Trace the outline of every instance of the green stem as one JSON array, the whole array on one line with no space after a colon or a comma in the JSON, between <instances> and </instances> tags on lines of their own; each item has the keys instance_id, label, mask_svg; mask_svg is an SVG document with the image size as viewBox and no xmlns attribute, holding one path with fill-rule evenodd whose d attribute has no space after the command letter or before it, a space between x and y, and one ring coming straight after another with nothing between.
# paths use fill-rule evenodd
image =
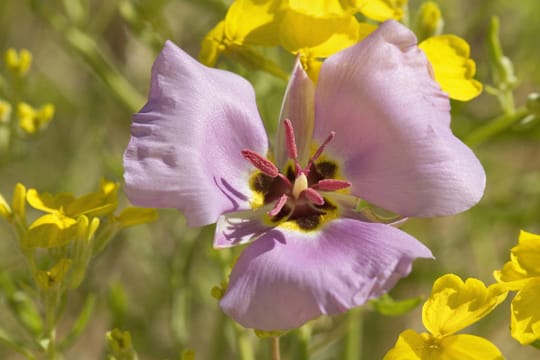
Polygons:
<instances>
[{"instance_id":1,"label":"green stem","mask_svg":"<svg viewBox=\"0 0 540 360\"><path fill-rule=\"evenodd\" d=\"M227 318L221 310L217 311L219 312L217 322L215 326L213 337L212 346L212 352L211 359L222 359L225 352L226 338L225 333L225 329L227 322Z\"/></svg>"},{"instance_id":2,"label":"green stem","mask_svg":"<svg viewBox=\"0 0 540 360\"><path fill-rule=\"evenodd\" d=\"M27 359L32 360L36 360L36 357L28 351L22 347L15 343L5 338L1 337L0 338L0 343L26 357Z\"/></svg>"},{"instance_id":3,"label":"green stem","mask_svg":"<svg viewBox=\"0 0 540 360\"><path fill-rule=\"evenodd\" d=\"M345 353L343 359L346 360L360 360L362 355L362 351L361 350L362 346L363 326L363 314L361 308L355 308L350 311L348 315L348 331L346 335L345 344Z\"/></svg>"},{"instance_id":4,"label":"green stem","mask_svg":"<svg viewBox=\"0 0 540 360\"><path fill-rule=\"evenodd\" d=\"M235 336L237 345L237 349L239 353L241 360L253 360L255 359L253 350L251 342L248 336L248 332L243 328L235 324L234 323L235 332Z\"/></svg>"},{"instance_id":5,"label":"green stem","mask_svg":"<svg viewBox=\"0 0 540 360\"><path fill-rule=\"evenodd\" d=\"M296 333L299 347L299 350L296 355L295 359L300 360L309 360L309 343L311 336L311 324L306 324L298 329Z\"/></svg>"},{"instance_id":6,"label":"green stem","mask_svg":"<svg viewBox=\"0 0 540 360\"><path fill-rule=\"evenodd\" d=\"M509 128L509 127L525 117L529 112L524 108L522 108L510 114L505 114L499 117L492 120L485 125L473 131L470 135L465 138L464 142L470 146L474 146L486 141L487 140Z\"/></svg>"},{"instance_id":7,"label":"green stem","mask_svg":"<svg viewBox=\"0 0 540 360\"><path fill-rule=\"evenodd\" d=\"M57 360L56 343L56 332L57 310L58 303L59 297L59 289L55 288L46 292L45 297L45 339L47 342L46 350L47 360Z\"/></svg>"},{"instance_id":8,"label":"green stem","mask_svg":"<svg viewBox=\"0 0 540 360\"><path fill-rule=\"evenodd\" d=\"M271 338L272 344L272 360L280 360L280 337L278 336Z\"/></svg>"}]
</instances>

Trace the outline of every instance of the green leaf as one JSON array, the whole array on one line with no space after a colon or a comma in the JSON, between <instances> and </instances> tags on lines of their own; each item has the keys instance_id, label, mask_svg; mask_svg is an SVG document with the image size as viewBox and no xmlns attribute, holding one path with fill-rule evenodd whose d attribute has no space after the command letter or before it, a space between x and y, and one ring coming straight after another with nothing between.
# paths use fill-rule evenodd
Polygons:
<instances>
[{"instance_id":1,"label":"green leaf","mask_svg":"<svg viewBox=\"0 0 540 360\"><path fill-rule=\"evenodd\" d=\"M370 303L376 311L383 315L388 316L399 316L404 314L412 310L418 306L422 301L422 297L417 297L404 300L397 301L393 299L387 293L379 298L374 300L370 301Z\"/></svg>"}]
</instances>

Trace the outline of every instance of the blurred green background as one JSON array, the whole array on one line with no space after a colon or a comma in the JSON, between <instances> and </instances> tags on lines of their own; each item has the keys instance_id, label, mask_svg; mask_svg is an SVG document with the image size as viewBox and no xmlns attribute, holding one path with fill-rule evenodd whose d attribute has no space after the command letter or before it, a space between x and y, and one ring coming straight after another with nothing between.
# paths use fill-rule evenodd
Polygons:
<instances>
[{"instance_id":1,"label":"blurred green background","mask_svg":"<svg viewBox=\"0 0 540 360\"><path fill-rule=\"evenodd\" d=\"M143 0L139 1L77 0L1 0L0 5L0 53L11 47L29 49L35 57L24 95L35 107L51 101L56 107L56 115L48 129L34 137L18 140L15 152L0 164L0 192L9 200L15 183L51 192L68 191L81 195L96 188L101 177L122 182L122 154L129 138L130 118L133 108L142 107L148 89L151 65L164 39L170 39L196 58L203 37L224 15L229 2L217 0ZM184 348L194 348L198 359L236 359L235 339L238 334L230 320L225 320L209 290L225 278L221 264L225 256L212 250L213 228L188 229L181 214L174 210L160 210L160 219L152 224L129 229L121 233L94 263L83 286L70 294L67 311L59 327L60 333L71 323L87 293L98 294L98 306L86 331L67 354L66 359L99 359L104 356L104 333L115 326L130 331L140 359L177 359ZM484 199L472 210L453 217L433 219L413 219L403 227L432 249L437 261L418 261L410 277L401 281L391 294L398 299L429 294L433 281L442 274L452 272L464 277L476 277L488 283L494 282L492 272L509 259L509 249L516 244L520 228L540 234L540 125L531 124L513 127L473 148L486 169L488 182ZM445 32L460 35L471 44L472 56L477 62L477 79L489 85L487 34L491 15L500 16L501 40L506 55L513 61L519 84L515 91L516 105L525 105L528 93L540 90L540 48L538 44L540 4L537 0L506 1L502 0L454 0L438 2L445 18ZM399 333L407 328L423 331L420 307L405 316L386 317L366 309L362 314L363 339L357 339L365 359L380 359L395 342ZM509 359L531 359L540 356L538 350L521 346L509 336L509 304L508 300L492 314L465 332L484 336L495 343ZM236 71L249 79L256 89L261 114L270 132L274 131L285 86L284 81L225 60L219 66ZM453 103L453 129L461 139L502 113L496 98L485 93L470 103ZM314 359L341 359L347 316L317 320L311 344ZM89 65L84 53L88 48L97 49L100 56L129 81L134 91L123 98L116 96ZM9 273L19 281L27 280L26 268L8 227L2 222L0 226L0 271ZM253 343L257 359L267 358L270 344L246 332L247 340ZM11 331L19 331L8 315L0 293L0 324ZM295 351L294 334L283 338L283 358L289 359ZM280 51L280 65L289 70L293 57ZM0 345L0 359L20 359ZM411 1L410 8L416 9L420 1ZM274 57L278 51L268 50Z\"/></svg>"}]
</instances>

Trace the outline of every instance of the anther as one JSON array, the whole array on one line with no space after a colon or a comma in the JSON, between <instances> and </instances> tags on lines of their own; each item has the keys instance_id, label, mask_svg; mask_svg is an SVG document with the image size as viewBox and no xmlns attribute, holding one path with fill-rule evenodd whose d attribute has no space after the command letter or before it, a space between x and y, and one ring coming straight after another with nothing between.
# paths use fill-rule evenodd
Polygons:
<instances>
[{"instance_id":1,"label":"anther","mask_svg":"<svg viewBox=\"0 0 540 360\"><path fill-rule=\"evenodd\" d=\"M285 204L286 204L288 200L288 196L287 194L283 194L274 205L272 209L268 212L268 215L272 217L277 215L283 208Z\"/></svg>"},{"instance_id":2,"label":"anther","mask_svg":"<svg viewBox=\"0 0 540 360\"><path fill-rule=\"evenodd\" d=\"M254 166L263 173L273 178L279 175L279 169L269 160L263 157L257 153L253 151L248 149L241 150L243 156L246 160L250 161L253 166Z\"/></svg>"},{"instance_id":3,"label":"anther","mask_svg":"<svg viewBox=\"0 0 540 360\"><path fill-rule=\"evenodd\" d=\"M310 169L310 168L323 152L326 146L333 140L335 136L335 132L331 131L329 135L311 158L306 169Z\"/></svg>"},{"instance_id":4,"label":"anther","mask_svg":"<svg viewBox=\"0 0 540 360\"><path fill-rule=\"evenodd\" d=\"M316 205L323 205L325 201L324 200L324 199L317 191L312 188L307 188L301 193L305 195L308 200Z\"/></svg>"},{"instance_id":5,"label":"anther","mask_svg":"<svg viewBox=\"0 0 540 360\"><path fill-rule=\"evenodd\" d=\"M286 144L289 157L294 160L296 160L298 155L297 150L297 148L294 135L294 130L291 122L289 119L285 119L284 122L286 140Z\"/></svg>"},{"instance_id":6,"label":"anther","mask_svg":"<svg viewBox=\"0 0 540 360\"><path fill-rule=\"evenodd\" d=\"M349 182L335 179L323 179L319 181L318 182L314 187L322 191L334 191L344 189L349 187L352 185Z\"/></svg>"}]
</instances>

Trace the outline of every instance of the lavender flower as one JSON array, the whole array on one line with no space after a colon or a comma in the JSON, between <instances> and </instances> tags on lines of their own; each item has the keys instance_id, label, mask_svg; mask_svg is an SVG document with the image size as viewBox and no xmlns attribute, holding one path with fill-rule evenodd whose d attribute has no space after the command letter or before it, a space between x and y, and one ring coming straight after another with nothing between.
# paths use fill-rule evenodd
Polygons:
<instances>
[{"instance_id":1,"label":"lavender flower","mask_svg":"<svg viewBox=\"0 0 540 360\"><path fill-rule=\"evenodd\" d=\"M481 198L485 184L485 174L477 158L450 130L449 99L434 80L430 67L413 34L397 22L390 21L383 24L362 42L330 57L323 63L316 86L308 77L300 65L296 63L284 100L273 160L268 159L268 140L256 106L253 89L245 80L232 73L203 66L168 41L154 64L148 103L133 117L132 136L124 156L126 190L131 201L140 206L177 208L184 212L190 226L200 226L217 222L214 247L221 248L252 242L241 254L232 271L228 287L220 303L224 311L243 326L264 330L292 329L322 314L338 314L386 292L402 277L407 275L415 258L431 258L431 252L418 241L390 224L380 223L367 211L355 211L359 198L404 217L415 216L424 217L455 214L471 207Z\"/></svg>"}]
</instances>

